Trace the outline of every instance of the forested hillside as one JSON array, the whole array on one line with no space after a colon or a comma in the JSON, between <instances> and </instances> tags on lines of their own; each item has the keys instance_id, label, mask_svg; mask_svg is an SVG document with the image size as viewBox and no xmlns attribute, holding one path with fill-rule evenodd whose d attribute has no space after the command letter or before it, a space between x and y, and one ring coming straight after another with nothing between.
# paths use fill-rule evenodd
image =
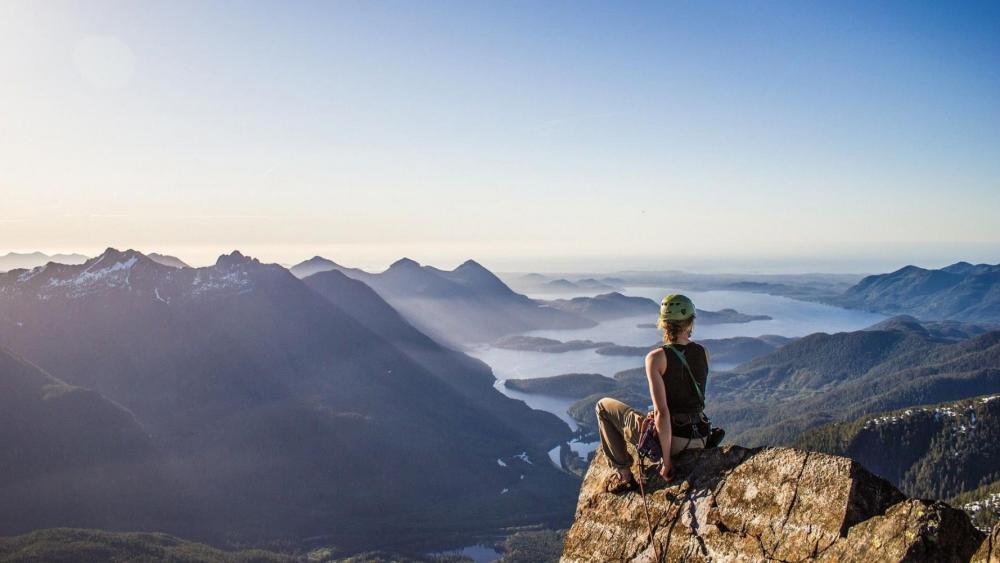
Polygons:
<instances>
[{"instance_id":1,"label":"forested hillside","mask_svg":"<svg viewBox=\"0 0 1000 563\"><path fill-rule=\"evenodd\" d=\"M965 492L948 499L949 504L961 508L969 514L974 524L982 530L986 531L1000 523L1000 480L970 491Z\"/></svg>"},{"instance_id":2,"label":"forested hillside","mask_svg":"<svg viewBox=\"0 0 1000 563\"><path fill-rule=\"evenodd\" d=\"M849 420L868 414L916 405L955 400L1000 391L1000 332L990 332L958 342L937 338L925 332L906 328L894 328L887 330L869 330L846 333L809 335L711 380L708 386L709 410L715 420L733 430L734 438L750 444L771 444L790 443L804 430L830 422Z\"/></svg>"},{"instance_id":3,"label":"forested hillside","mask_svg":"<svg viewBox=\"0 0 1000 563\"><path fill-rule=\"evenodd\" d=\"M907 266L891 273L868 276L833 301L839 305L860 308L892 314L909 314L927 320L951 320L989 322L1000 322L1000 265L980 264L975 265L965 262L960 262L938 270Z\"/></svg>"},{"instance_id":4,"label":"forested hillside","mask_svg":"<svg viewBox=\"0 0 1000 563\"><path fill-rule=\"evenodd\" d=\"M912 496L943 499L1000 480L1000 394L928 406L919 406L865 416L853 421L836 423L811 430L795 441L798 447L852 457L870 470L895 484L905 493Z\"/></svg>"}]
</instances>

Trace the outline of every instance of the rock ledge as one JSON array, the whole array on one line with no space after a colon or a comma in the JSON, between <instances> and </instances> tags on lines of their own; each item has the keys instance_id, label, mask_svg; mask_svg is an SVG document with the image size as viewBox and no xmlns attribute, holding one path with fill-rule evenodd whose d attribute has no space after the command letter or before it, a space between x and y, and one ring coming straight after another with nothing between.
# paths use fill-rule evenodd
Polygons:
<instances>
[{"instance_id":1,"label":"rock ledge","mask_svg":"<svg viewBox=\"0 0 1000 563\"><path fill-rule=\"evenodd\" d=\"M684 454L676 461L678 476L669 486L657 478L648 487L647 500L654 529L654 541L663 561L747 562L754 561L915 561L964 562L989 559L992 546L985 546L985 536L973 527L965 513L940 502L907 498L886 481L874 476L852 459L786 448L749 449L734 446ZM613 474L599 450L582 484L575 521L566 538L562 561L655 561L639 493L613 495L604 491L604 482Z\"/></svg>"}]
</instances>

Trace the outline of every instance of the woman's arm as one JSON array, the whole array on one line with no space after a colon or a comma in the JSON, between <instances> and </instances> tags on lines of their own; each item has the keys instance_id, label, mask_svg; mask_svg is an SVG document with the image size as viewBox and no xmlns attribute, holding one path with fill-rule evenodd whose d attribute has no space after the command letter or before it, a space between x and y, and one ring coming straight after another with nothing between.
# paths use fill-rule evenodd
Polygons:
<instances>
[{"instance_id":1,"label":"woman's arm","mask_svg":"<svg viewBox=\"0 0 1000 563\"><path fill-rule=\"evenodd\" d=\"M666 390L662 376L666 369L667 365L666 355L660 350L655 350L646 356L646 373L655 414L655 423L663 454L663 467L667 472L672 466L670 459L670 451L672 440L672 432Z\"/></svg>"}]
</instances>

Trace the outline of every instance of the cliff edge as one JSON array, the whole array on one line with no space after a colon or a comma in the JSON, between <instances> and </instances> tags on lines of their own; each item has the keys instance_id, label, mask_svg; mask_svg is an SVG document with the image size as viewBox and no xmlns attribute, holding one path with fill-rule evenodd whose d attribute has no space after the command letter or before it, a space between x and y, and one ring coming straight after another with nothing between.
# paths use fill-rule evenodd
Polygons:
<instances>
[{"instance_id":1,"label":"cliff edge","mask_svg":"<svg viewBox=\"0 0 1000 563\"><path fill-rule=\"evenodd\" d=\"M685 452L676 461L677 477L668 485L656 476L647 487L647 502L657 550L662 561L748 562L753 561L913 561L960 562L991 560L995 549L962 511L939 502L906 498L888 482L875 476L851 459L787 448L744 448L733 446L699 452ZM614 495L604 491L604 484L613 473L599 450L582 484L574 522L565 540L562 562L611 561L656 562L639 492Z\"/></svg>"}]
</instances>

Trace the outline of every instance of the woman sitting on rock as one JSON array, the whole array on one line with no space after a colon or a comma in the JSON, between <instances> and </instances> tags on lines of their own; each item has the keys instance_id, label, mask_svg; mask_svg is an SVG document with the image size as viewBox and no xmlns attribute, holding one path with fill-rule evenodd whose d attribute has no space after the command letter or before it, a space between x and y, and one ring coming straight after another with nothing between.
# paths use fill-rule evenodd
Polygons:
<instances>
[{"instance_id":1,"label":"woman sitting on rock","mask_svg":"<svg viewBox=\"0 0 1000 563\"><path fill-rule=\"evenodd\" d=\"M646 374L655 415L655 424L662 450L665 454L658 474L670 481L672 470L671 457L687 449L702 449L708 445L711 428L704 414L704 390L708 372L708 355L704 347L690 340L695 318L695 306L688 297L673 293L664 298L661 305L658 327L662 329L664 345L650 352L645 359ZM613 398L606 397L597 402L596 411L603 452L608 462L617 472L607 486L608 492L619 493L635 488L636 483L631 471L632 459L626 444L637 445L640 438L640 426L645 414Z\"/></svg>"}]
</instances>

